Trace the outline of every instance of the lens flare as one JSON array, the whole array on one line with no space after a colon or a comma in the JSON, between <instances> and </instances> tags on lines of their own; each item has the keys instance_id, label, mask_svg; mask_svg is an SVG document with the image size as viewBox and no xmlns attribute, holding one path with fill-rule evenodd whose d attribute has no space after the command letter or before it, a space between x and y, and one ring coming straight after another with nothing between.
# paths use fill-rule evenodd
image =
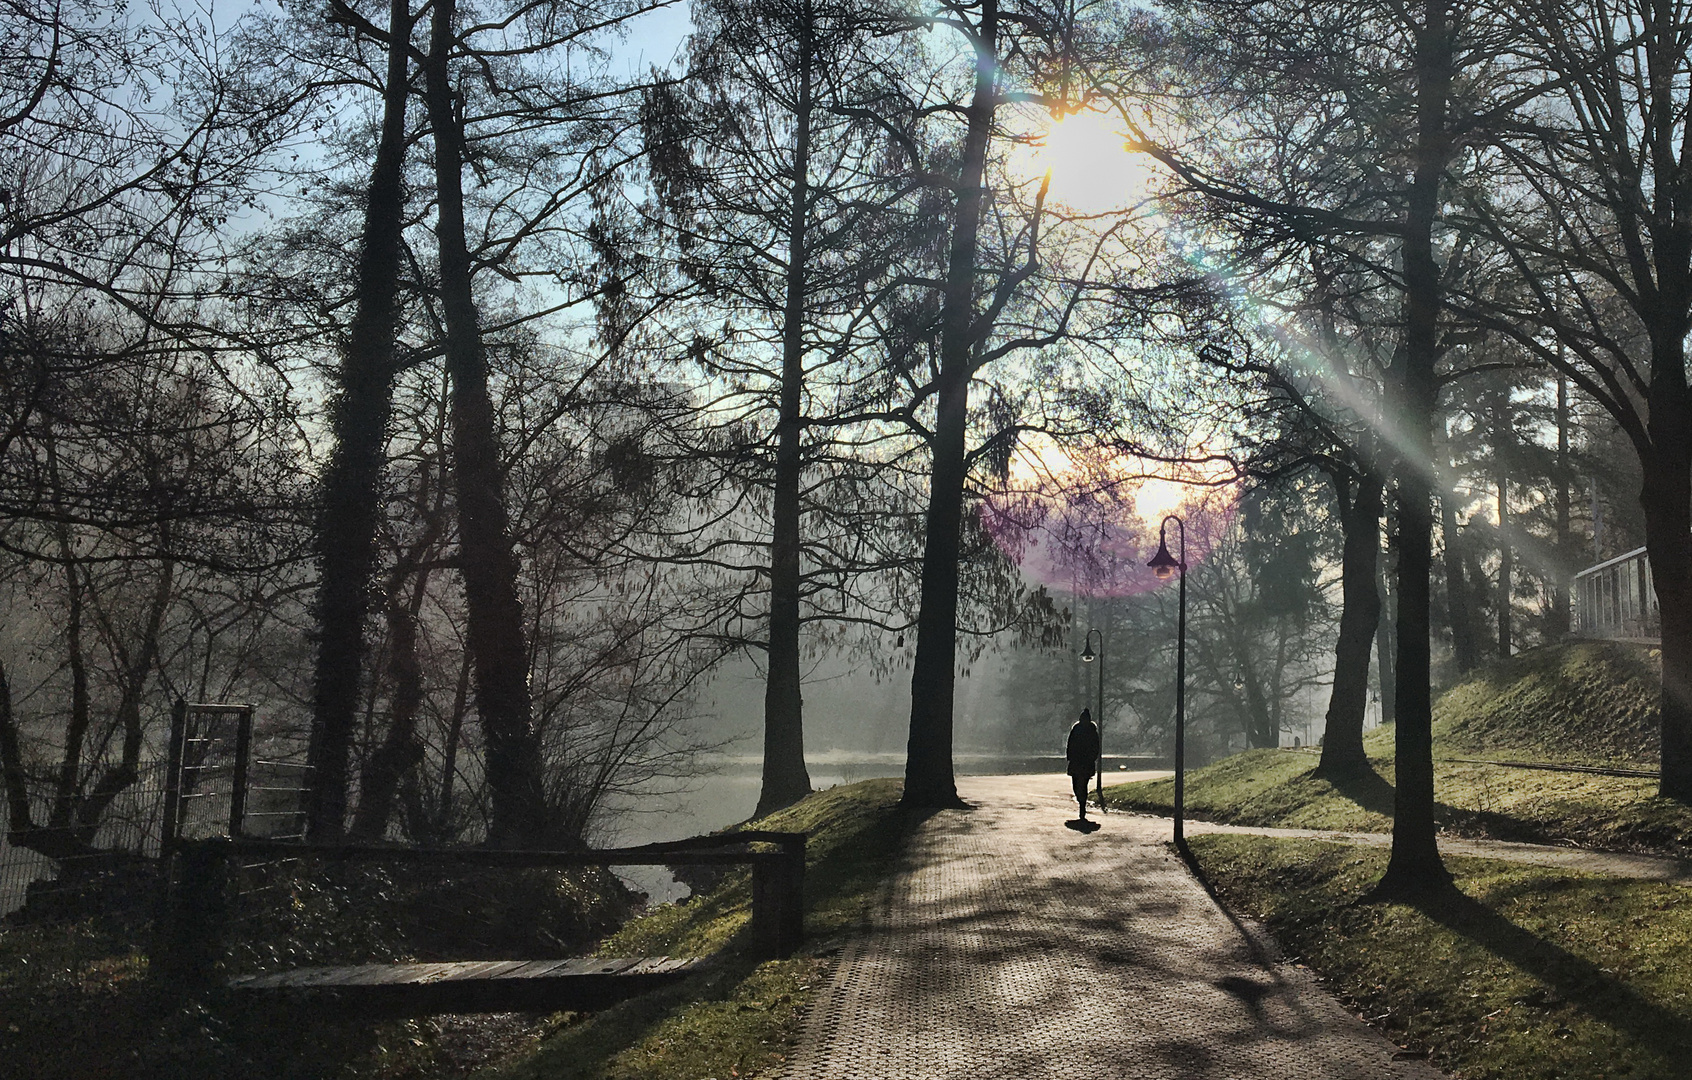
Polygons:
<instances>
[{"instance_id":1,"label":"lens flare","mask_svg":"<svg viewBox=\"0 0 1692 1080\"><path fill-rule=\"evenodd\" d=\"M1130 207L1145 198L1156 177L1144 156L1127 152L1124 137L1110 116L1095 112L1083 112L1056 120L1025 151L1026 160L1017 170L1027 176L1039 177L1049 169L1052 177L1048 200L1081 214L1104 214Z\"/></svg>"},{"instance_id":2,"label":"lens flare","mask_svg":"<svg viewBox=\"0 0 1692 1080\"><path fill-rule=\"evenodd\" d=\"M1109 493L1033 490L994 496L980 504L980 523L1003 553L1018 565L1025 579L1058 593L1091 598L1125 597L1148 593L1167 584L1147 564L1158 550L1163 514L1176 513L1186 524L1186 561L1190 567L1204 560L1231 523L1239 494L1238 486L1214 487L1168 484L1179 488L1186 497L1172 503L1161 489L1152 498L1140 499L1142 483L1115 485ZM1171 553L1180 558L1179 535L1171 522L1168 537ZM1143 515L1139 508L1142 504L1158 508L1156 516Z\"/></svg>"}]
</instances>

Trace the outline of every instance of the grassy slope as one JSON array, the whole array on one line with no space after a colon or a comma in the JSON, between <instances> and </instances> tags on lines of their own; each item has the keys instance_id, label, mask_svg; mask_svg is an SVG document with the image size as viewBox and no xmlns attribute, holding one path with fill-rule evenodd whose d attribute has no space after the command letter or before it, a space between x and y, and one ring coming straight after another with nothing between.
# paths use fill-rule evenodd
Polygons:
<instances>
[{"instance_id":1,"label":"grassy slope","mask_svg":"<svg viewBox=\"0 0 1692 1080\"><path fill-rule=\"evenodd\" d=\"M1443 694L1435 705L1436 794L1442 827L1456 834L1533 841L1569 840L1589 846L1681 854L1692 839L1692 809L1657 797L1653 780L1512 769L1447 760L1455 756L1597 765L1638 764L1649 759L1656 737L1654 655L1634 645L1589 642L1534 650L1483 671ZM1272 750L1249 751L1188 773L1187 808L1194 817L1239 824L1389 832L1392 806L1392 727L1370 731L1364 743L1380 778L1340 789L1314 777L1316 754ZM1173 801L1171 780L1122 785L1105 791L1112 806L1167 813Z\"/></svg>"},{"instance_id":2,"label":"grassy slope","mask_svg":"<svg viewBox=\"0 0 1692 1080\"><path fill-rule=\"evenodd\" d=\"M826 971L820 954L831 950L840 934L862 925L902 851L904 838L916 819L898 810L899 781L876 780L830 789L756 823L759 828L807 832L806 925L809 955L758 964L737 957L732 947L750 916L748 875L732 874L717 889L687 904L666 906L628 925L601 945L604 955L719 955L721 962L710 971L670 990L645 996L589 1017L565 1016L534 1052L500 1070L498 1075L519 1080L693 1080L703 1077L752 1077L779 1064L798 1032L806 1001Z\"/></svg>"},{"instance_id":3,"label":"grassy slope","mask_svg":"<svg viewBox=\"0 0 1692 1080\"><path fill-rule=\"evenodd\" d=\"M1482 860L1448 859L1466 899L1431 909L1356 903L1385 867L1386 852L1334 843L1213 835L1193 839L1194 855L1229 906L1266 922L1286 951L1319 971L1330 988L1399 1043L1430 1052L1437 1062L1471 1080L1592 1080L1620 1077L1671 1080L1692 1075L1692 972L1682 961L1692 943L1692 894L1683 887L1589 876Z\"/></svg>"}]
</instances>

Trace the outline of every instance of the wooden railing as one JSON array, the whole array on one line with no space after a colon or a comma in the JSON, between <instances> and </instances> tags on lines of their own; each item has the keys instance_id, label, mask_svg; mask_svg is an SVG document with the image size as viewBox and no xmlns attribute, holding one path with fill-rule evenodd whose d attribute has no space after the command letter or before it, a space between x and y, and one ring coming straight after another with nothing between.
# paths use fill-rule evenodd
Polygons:
<instances>
[{"instance_id":1,"label":"wooden railing","mask_svg":"<svg viewBox=\"0 0 1692 1080\"><path fill-rule=\"evenodd\" d=\"M157 957L158 975L174 984L186 987L209 985L228 932L227 883L231 861L278 858L423 864L442 867L545 868L634 865L750 865L752 869L751 950L760 957L787 958L799 948L803 937L803 891L806 838L804 834L750 830L619 849L577 850L510 850L475 848L426 848L374 845L329 845L245 838L179 840L173 845L172 876Z\"/></svg>"}]
</instances>

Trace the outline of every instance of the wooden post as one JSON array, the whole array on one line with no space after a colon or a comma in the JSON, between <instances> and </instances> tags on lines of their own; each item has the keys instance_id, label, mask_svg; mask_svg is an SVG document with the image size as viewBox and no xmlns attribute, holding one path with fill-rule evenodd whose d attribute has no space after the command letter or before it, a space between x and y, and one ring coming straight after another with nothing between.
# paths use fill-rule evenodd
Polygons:
<instances>
[{"instance_id":1,"label":"wooden post","mask_svg":"<svg viewBox=\"0 0 1692 1080\"><path fill-rule=\"evenodd\" d=\"M168 745L161 829L160 854L161 863L166 864L166 879L169 874L168 861L174 852L179 841L181 809L181 781L186 733L187 701L179 697L172 706L170 735Z\"/></svg>"},{"instance_id":2,"label":"wooden post","mask_svg":"<svg viewBox=\"0 0 1692 1080\"><path fill-rule=\"evenodd\" d=\"M788 958L802 945L804 919L803 886L805 863L805 836L801 834L786 834L774 841L780 851L753 858L752 889L752 932L754 950L761 957Z\"/></svg>"},{"instance_id":3,"label":"wooden post","mask_svg":"<svg viewBox=\"0 0 1692 1080\"><path fill-rule=\"evenodd\" d=\"M254 709L254 705L249 704L240 708L237 718L237 730L230 803L228 831L231 839L238 839L244 836L244 822L247 794Z\"/></svg>"},{"instance_id":4,"label":"wooden post","mask_svg":"<svg viewBox=\"0 0 1692 1080\"><path fill-rule=\"evenodd\" d=\"M226 883L228 862L227 841L218 839L178 843L173 864L174 874L163 932L152 965L153 978L168 989L185 993L196 993L211 986L222 951L227 910Z\"/></svg>"}]
</instances>

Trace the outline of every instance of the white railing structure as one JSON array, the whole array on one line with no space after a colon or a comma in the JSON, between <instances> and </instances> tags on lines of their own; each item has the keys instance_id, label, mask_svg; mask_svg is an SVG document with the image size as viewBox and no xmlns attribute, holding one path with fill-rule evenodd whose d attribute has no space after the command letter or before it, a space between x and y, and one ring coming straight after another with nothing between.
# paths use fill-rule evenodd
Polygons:
<instances>
[{"instance_id":1,"label":"white railing structure","mask_svg":"<svg viewBox=\"0 0 1692 1080\"><path fill-rule=\"evenodd\" d=\"M1641 547L1578 572L1574 577L1575 632L1582 637L1657 640L1660 636L1659 610L1645 547Z\"/></svg>"}]
</instances>

